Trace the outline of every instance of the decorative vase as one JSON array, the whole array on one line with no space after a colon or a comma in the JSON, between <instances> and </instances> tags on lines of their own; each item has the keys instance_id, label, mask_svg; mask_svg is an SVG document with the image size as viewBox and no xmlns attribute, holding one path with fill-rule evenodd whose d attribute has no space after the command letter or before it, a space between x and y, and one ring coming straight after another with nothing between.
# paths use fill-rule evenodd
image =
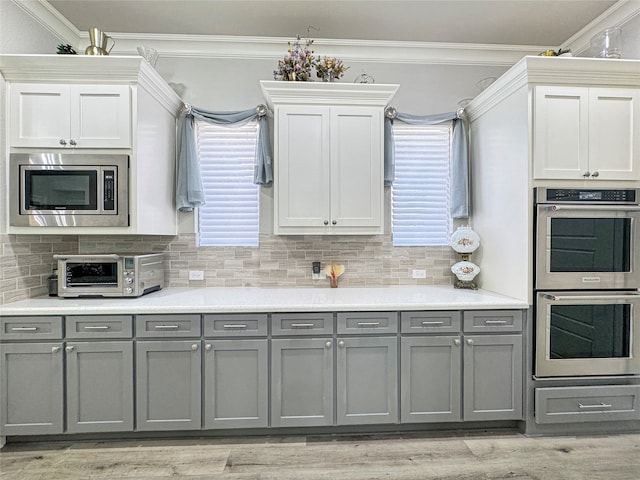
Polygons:
<instances>
[{"instance_id":1,"label":"decorative vase","mask_svg":"<svg viewBox=\"0 0 640 480\"><path fill-rule=\"evenodd\" d=\"M331 288L337 288L338 286L338 277L332 278L334 277L329 277L330 285Z\"/></svg>"}]
</instances>

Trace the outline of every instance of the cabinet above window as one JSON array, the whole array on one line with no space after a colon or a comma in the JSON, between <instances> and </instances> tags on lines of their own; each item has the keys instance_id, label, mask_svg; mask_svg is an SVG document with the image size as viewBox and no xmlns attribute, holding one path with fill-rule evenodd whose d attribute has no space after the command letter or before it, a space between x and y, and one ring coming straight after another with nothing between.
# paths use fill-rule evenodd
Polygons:
<instances>
[{"instance_id":1,"label":"cabinet above window","mask_svg":"<svg viewBox=\"0 0 640 480\"><path fill-rule=\"evenodd\" d=\"M265 99L274 113L274 154L275 158L274 191L274 234L384 234L384 109L398 89L398 85L376 85L306 82L285 82L263 81L261 85Z\"/></svg>"}]
</instances>

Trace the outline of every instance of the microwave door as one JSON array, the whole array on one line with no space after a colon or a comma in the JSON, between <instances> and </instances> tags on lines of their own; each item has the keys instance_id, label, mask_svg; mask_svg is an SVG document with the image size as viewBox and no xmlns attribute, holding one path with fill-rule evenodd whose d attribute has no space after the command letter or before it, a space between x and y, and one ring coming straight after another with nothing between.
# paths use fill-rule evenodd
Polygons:
<instances>
[{"instance_id":1,"label":"microwave door","mask_svg":"<svg viewBox=\"0 0 640 480\"><path fill-rule=\"evenodd\" d=\"M595 206L542 205L538 207L537 224L536 261L536 289L636 289L640 284L640 257L637 253L637 243L640 238L640 207Z\"/></svg>"}]
</instances>

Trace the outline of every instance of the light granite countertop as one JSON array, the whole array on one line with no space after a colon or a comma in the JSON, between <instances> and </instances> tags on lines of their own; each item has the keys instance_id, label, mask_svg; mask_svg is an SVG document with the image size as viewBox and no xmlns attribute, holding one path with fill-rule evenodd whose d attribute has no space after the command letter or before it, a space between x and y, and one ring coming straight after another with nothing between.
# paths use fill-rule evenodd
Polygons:
<instances>
[{"instance_id":1,"label":"light granite countertop","mask_svg":"<svg viewBox=\"0 0 640 480\"><path fill-rule=\"evenodd\" d=\"M400 287L342 288L333 289L327 288L169 288L137 298L84 298L80 299L49 297L41 297L0 305L0 316L19 315L125 314L196 313L224 313L352 311L383 311L524 309L529 308L526 302L487 291L456 289L451 286L398 286Z\"/></svg>"}]
</instances>

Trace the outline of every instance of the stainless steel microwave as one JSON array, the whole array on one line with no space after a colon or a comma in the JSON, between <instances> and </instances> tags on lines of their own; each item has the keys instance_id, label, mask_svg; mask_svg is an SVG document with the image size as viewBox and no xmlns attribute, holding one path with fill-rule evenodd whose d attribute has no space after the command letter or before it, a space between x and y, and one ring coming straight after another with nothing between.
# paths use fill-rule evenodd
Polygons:
<instances>
[{"instance_id":1,"label":"stainless steel microwave","mask_svg":"<svg viewBox=\"0 0 640 480\"><path fill-rule=\"evenodd\" d=\"M129 225L128 196L129 166L129 156L122 154L70 154L48 153L15 153L10 155L10 213L9 218L11 226L102 227L125 227Z\"/></svg>"}]
</instances>

